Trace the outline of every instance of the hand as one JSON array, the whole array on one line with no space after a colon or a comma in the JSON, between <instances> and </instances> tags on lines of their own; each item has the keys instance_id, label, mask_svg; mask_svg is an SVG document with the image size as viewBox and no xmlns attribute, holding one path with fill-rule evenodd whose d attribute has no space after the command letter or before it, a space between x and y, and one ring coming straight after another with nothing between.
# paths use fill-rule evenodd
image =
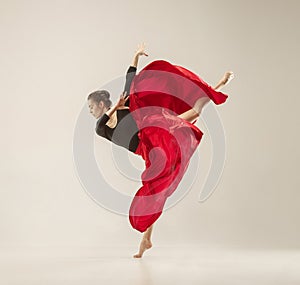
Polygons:
<instances>
[{"instance_id":1,"label":"hand","mask_svg":"<svg viewBox=\"0 0 300 285\"><path fill-rule=\"evenodd\" d=\"M119 101L118 99L117 106L119 107L123 107L128 99L129 99L129 96L126 97L127 93L125 90L120 96Z\"/></svg>"},{"instance_id":2,"label":"hand","mask_svg":"<svg viewBox=\"0 0 300 285\"><path fill-rule=\"evenodd\" d=\"M137 49L135 53L135 54L139 56L143 55L147 56L149 55L145 53L145 43L141 43L143 44L139 44Z\"/></svg>"}]
</instances>

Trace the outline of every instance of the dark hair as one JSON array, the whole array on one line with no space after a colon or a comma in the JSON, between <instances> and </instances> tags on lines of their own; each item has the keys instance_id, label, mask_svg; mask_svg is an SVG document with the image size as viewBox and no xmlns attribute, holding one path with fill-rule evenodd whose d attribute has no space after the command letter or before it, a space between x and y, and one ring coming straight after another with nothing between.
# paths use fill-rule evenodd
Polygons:
<instances>
[{"instance_id":1,"label":"dark hair","mask_svg":"<svg viewBox=\"0 0 300 285\"><path fill-rule=\"evenodd\" d=\"M87 101L88 100L92 100L98 104L101 102L99 101L103 101L103 102L106 107L110 107L112 104L111 100L109 99L110 97L110 93L106 90L97 90L88 95Z\"/></svg>"}]
</instances>

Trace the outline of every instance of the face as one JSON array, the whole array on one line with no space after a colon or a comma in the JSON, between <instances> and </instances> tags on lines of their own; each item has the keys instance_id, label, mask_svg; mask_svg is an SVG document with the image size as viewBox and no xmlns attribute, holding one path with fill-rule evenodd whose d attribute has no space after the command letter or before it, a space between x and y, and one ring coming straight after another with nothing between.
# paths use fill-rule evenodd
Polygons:
<instances>
[{"instance_id":1,"label":"face","mask_svg":"<svg viewBox=\"0 0 300 285\"><path fill-rule=\"evenodd\" d=\"M105 111L104 109L104 105L102 101L98 102L100 103L98 104L92 100L90 98L88 101L88 106L91 114L97 119L101 117Z\"/></svg>"}]
</instances>

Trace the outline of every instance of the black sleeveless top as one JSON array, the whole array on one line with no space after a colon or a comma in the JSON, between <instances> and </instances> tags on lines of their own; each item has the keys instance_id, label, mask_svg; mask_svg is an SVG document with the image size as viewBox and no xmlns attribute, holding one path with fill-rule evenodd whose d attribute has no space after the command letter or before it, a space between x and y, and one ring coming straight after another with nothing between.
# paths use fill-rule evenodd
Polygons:
<instances>
[{"instance_id":1,"label":"black sleeveless top","mask_svg":"<svg viewBox=\"0 0 300 285\"><path fill-rule=\"evenodd\" d=\"M139 131L135 122L133 118L130 113L129 109L122 109L116 110L117 118L117 125L113 128L108 127L106 124L110 117L106 114L102 115L98 120L96 124L96 133L101 136L111 141L116 144L125 148L132 152L135 152L137 148L139 143L139 139L138 134ZM126 81L124 91L126 91L128 96L130 93L130 89L131 83L136 73L136 67L130 66L127 72L126 77ZM129 99L125 102L125 106L129 106Z\"/></svg>"}]
</instances>

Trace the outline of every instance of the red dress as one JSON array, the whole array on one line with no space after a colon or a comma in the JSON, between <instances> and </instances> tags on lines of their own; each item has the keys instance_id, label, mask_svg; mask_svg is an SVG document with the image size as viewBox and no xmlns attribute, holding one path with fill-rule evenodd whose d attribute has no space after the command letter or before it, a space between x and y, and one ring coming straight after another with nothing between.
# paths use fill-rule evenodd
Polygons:
<instances>
[{"instance_id":1,"label":"red dress","mask_svg":"<svg viewBox=\"0 0 300 285\"><path fill-rule=\"evenodd\" d=\"M143 232L157 220L162 213L167 198L175 191L183 176L189 164L190 159L199 144L203 134L195 125L176 116L189 110L200 97L207 96L216 104L224 103L229 95L216 91L194 73L182 67L174 65L163 60L157 60L144 67L133 80L130 90L130 111L138 126L140 142L135 153L142 156L145 161L146 168L142 174L142 186L135 195L131 204L129 212L129 220L134 229Z\"/></svg>"}]
</instances>

